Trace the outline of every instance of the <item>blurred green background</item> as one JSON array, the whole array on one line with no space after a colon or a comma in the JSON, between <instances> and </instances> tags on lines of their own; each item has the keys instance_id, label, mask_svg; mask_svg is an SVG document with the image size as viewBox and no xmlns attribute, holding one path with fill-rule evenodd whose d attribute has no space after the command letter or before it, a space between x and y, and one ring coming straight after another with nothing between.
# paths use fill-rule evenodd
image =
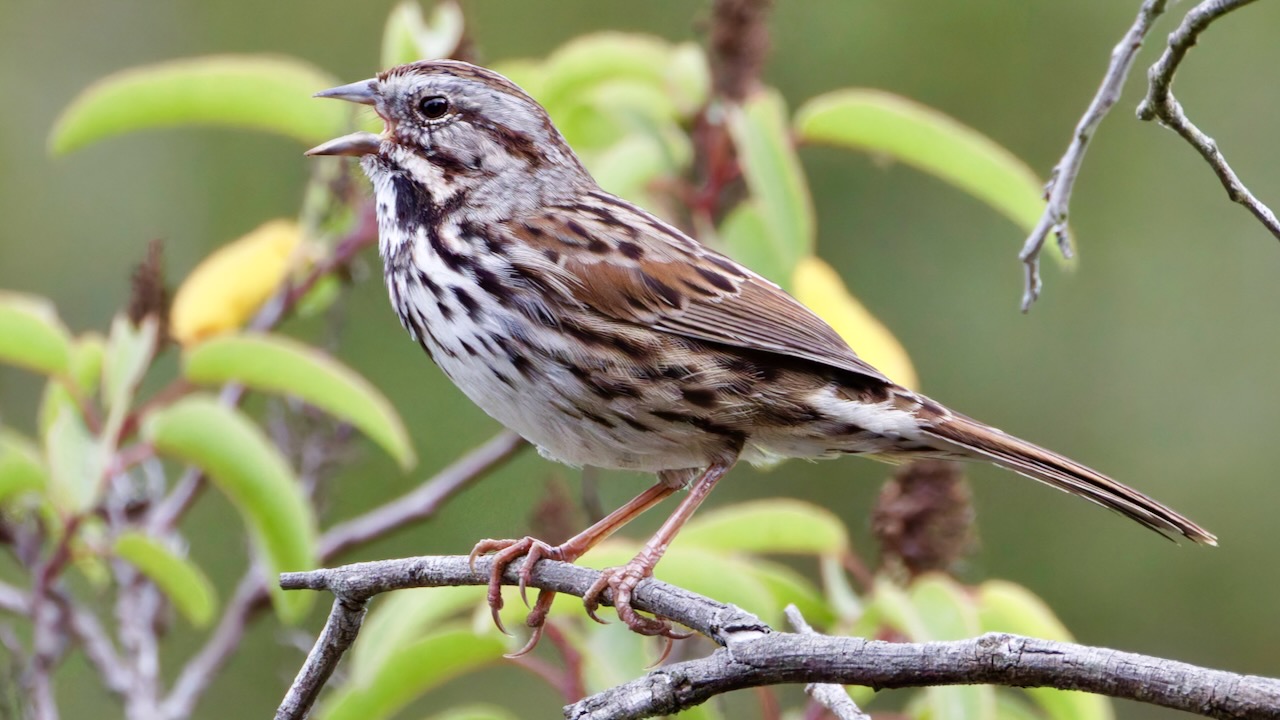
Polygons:
<instances>
[{"instance_id":1,"label":"blurred green background","mask_svg":"<svg viewBox=\"0 0 1280 720\"><path fill-rule=\"evenodd\" d=\"M1160 498L1220 535L1219 549L1174 546L1111 514L996 469L973 468L982 545L963 570L964 580L1002 577L1027 585L1051 605L1081 641L1243 672L1280 676L1280 623L1277 618L1280 489L1268 439L1279 425L1280 245L1243 210L1229 202L1205 164L1173 134L1133 118L1144 75L1175 20L1167 16L1143 51L1126 93L1090 150L1071 209L1081 262L1073 274L1047 262L1045 295L1028 316L1019 314L1021 231L986 206L917 172L840 151L803 151L818 211L821 254L837 267L854 293L896 333L913 357L926 392L957 409L1078 458ZM126 296L128 272L153 237L166 240L171 281L176 282L208 251L271 218L296 213L309 162L291 141L247 133L183 130L132 135L54 160L44 150L52 119L81 88L109 71L163 59L227 51L296 54L350 81L372 75L390 1L278 0L274 3L6 0L0 4L0 218L0 287L51 296L74 331L104 327ZM887 89L931 105L986 133L1047 175L1101 78L1110 50L1132 20L1138 0L894 2L809 0L778 4L767 80L795 103L846 85ZM412 429L423 463L407 477L372 449L338 480L325 517L344 518L402 491L497 430L406 340L387 304L372 254L346 309L339 355L389 393ZM1214 136L1254 193L1280 207L1280 97L1266 68L1280 67L1280 5L1262 2L1213 26L1179 78L1178 94L1194 120ZM706 3L479 0L463 5L482 60L543 55L577 34L604 29L650 32L674 40L698 38ZM529 454L456 500L445 515L361 551L355 559L466 551L478 538L519 536L550 475L577 476ZM766 474L740 468L708 503L787 494L819 502L843 516L860 539L885 466L854 459L814 465L793 462ZM267 713L274 707L303 656L271 622L261 622L202 705L199 717ZM208 493L185 526L193 555L212 571L225 599L243 565L242 547L226 540L230 508ZM39 388L32 375L0 369L2 421L29 429ZM102 715L96 681L64 675L59 687L67 718ZM607 474L601 487L606 506L620 503L646 484L644 477ZM181 628L165 664L175 669L200 638ZM525 675L503 669L476 678L524 688ZM1121 718L1169 717L1174 713L1122 703ZM539 688L528 702L554 709L556 696ZM659 523L658 510L632 530L637 535ZM285 329L316 338L315 323ZM453 698L477 693L459 685Z\"/></svg>"}]
</instances>

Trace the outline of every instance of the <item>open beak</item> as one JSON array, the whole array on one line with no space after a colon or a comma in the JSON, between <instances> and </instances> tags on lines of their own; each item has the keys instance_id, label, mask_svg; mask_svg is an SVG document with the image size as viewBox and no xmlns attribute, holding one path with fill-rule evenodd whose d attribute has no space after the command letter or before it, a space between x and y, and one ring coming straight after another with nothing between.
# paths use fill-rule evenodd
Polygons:
<instances>
[{"instance_id":1,"label":"open beak","mask_svg":"<svg viewBox=\"0 0 1280 720\"><path fill-rule=\"evenodd\" d=\"M360 156L377 153L382 139L377 135L367 132L359 131L331 140L306 151L307 156L331 155ZM328 89L316 93L313 97L338 99L365 105L374 105L377 99L374 89L376 80L370 79Z\"/></svg>"}]
</instances>

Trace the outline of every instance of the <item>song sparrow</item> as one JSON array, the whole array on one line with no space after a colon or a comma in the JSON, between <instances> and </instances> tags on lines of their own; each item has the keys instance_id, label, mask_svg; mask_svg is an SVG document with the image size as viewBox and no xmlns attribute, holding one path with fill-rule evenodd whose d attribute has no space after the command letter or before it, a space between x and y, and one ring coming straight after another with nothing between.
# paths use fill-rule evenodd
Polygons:
<instances>
[{"instance_id":1,"label":"song sparrow","mask_svg":"<svg viewBox=\"0 0 1280 720\"><path fill-rule=\"evenodd\" d=\"M658 484L590 528L555 548L534 538L481 541L471 555L496 552L488 598L497 619L502 573L515 559L526 555L523 580L540 557L572 561L630 520L682 487L690 490L663 526L628 565L606 571L584 600L592 616L607 588L620 617L637 632L673 636L669 622L639 615L630 607L631 592L656 564L673 538L715 484L736 462L862 454L893 462L929 457L988 461L1105 506L1155 530L1214 545L1215 537L1172 509L1081 464L973 420L896 384L858 357L827 324L774 284L596 184L537 102L509 80L487 69L455 61L424 61L389 69L376 77L317 94L372 106L386 126L380 135L356 132L311 149L308 154L358 156L374 187L382 257L392 304L408 332L461 390L486 412L527 439L545 456L564 463L655 472ZM536 636L553 596L543 592L528 620Z\"/></svg>"}]
</instances>

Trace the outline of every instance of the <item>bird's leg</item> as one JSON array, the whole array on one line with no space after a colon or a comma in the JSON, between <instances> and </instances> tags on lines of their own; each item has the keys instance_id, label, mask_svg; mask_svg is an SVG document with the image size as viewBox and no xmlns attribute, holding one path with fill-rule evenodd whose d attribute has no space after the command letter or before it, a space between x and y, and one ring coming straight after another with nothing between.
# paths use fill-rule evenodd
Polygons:
<instances>
[{"instance_id":1,"label":"bird's leg","mask_svg":"<svg viewBox=\"0 0 1280 720\"><path fill-rule=\"evenodd\" d=\"M498 613L503 606L501 590L503 576L508 566L523 555L526 559L518 578L521 595L527 606L526 588L536 562L544 557L571 563L636 517L678 490L680 486L664 481L660 481L598 522L558 546L553 546L529 536L519 540L481 540L469 554L472 565L481 554L495 553L488 588L488 602L496 625L506 633ZM533 648L555 592L541 590L537 601L525 623L536 632L521 654Z\"/></svg>"},{"instance_id":2,"label":"bird's leg","mask_svg":"<svg viewBox=\"0 0 1280 720\"><path fill-rule=\"evenodd\" d=\"M717 483L733 465L729 462L712 464L693 482L687 495L661 527L646 543L639 553L624 566L608 568L583 596L589 616L599 621L596 611L606 589L612 591L612 602L619 616L633 631L646 635L658 635L676 639L688 636L674 630L669 622L660 618L650 618L639 615L631 606L632 591L642 580L652 575L653 569L677 534Z\"/></svg>"}]
</instances>

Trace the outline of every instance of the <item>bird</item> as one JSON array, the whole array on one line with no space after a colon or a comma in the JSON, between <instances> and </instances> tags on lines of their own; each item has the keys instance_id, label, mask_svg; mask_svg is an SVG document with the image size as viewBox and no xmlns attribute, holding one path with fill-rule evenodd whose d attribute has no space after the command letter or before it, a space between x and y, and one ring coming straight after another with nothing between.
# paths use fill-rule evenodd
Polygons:
<instances>
[{"instance_id":1,"label":"bird","mask_svg":"<svg viewBox=\"0 0 1280 720\"><path fill-rule=\"evenodd\" d=\"M372 78L322 91L315 95L370 106L384 124L381 133L355 132L316 146L308 156L355 156L372 183L381 258L392 307L408 333L459 389L485 412L535 445L544 457L570 465L655 473L654 486L559 546L530 537L477 542L470 559L493 553L487 600L500 628L502 575L521 556L526 560L518 572L522 594L538 559L572 562L634 518L679 491L687 490L668 519L628 564L605 570L583 598L592 619L607 596L624 624L644 635L683 637L667 619L642 615L631 606L635 587L648 577L682 526L734 464L861 455L893 463L934 458L988 462L1103 506L1167 536L1214 546L1216 537L1178 512L1076 461L989 426L897 384L863 359L822 319L774 283L642 208L600 188L535 98L495 71L456 60L431 60L391 67ZM536 641L555 593L542 590L526 621Z\"/></svg>"}]
</instances>

